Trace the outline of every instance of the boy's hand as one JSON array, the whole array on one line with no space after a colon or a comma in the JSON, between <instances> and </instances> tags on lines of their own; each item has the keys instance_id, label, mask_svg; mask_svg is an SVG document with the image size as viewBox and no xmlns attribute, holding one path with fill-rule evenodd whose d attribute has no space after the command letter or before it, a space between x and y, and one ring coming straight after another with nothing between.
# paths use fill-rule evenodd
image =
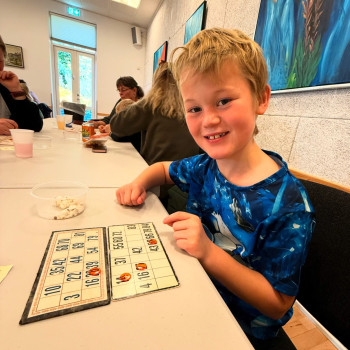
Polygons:
<instances>
[{"instance_id":1,"label":"boy's hand","mask_svg":"<svg viewBox=\"0 0 350 350\"><path fill-rule=\"evenodd\" d=\"M141 204L145 201L146 197L146 189L143 187L133 182L131 183L123 186L117 189L116 194L117 200L120 204L130 206L136 206Z\"/></svg>"},{"instance_id":2,"label":"boy's hand","mask_svg":"<svg viewBox=\"0 0 350 350\"><path fill-rule=\"evenodd\" d=\"M170 215L163 220L163 223L168 225L172 227L174 231L174 237L176 240L177 246L198 259L201 259L206 256L207 253L213 243L209 239L204 230L200 219L198 216L185 212L177 212Z\"/></svg>"}]
</instances>

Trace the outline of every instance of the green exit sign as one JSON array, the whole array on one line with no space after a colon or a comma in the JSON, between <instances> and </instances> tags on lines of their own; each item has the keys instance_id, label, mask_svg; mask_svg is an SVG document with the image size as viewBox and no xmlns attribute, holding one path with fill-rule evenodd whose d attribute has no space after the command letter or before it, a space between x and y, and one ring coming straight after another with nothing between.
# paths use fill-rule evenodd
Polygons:
<instances>
[{"instance_id":1,"label":"green exit sign","mask_svg":"<svg viewBox=\"0 0 350 350\"><path fill-rule=\"evenodd\" d=\"M68 7L68 11L67 9L68 14L75 16L80 17L80 9L75 8L71 7Z\"/></svg>"}]
</instances>

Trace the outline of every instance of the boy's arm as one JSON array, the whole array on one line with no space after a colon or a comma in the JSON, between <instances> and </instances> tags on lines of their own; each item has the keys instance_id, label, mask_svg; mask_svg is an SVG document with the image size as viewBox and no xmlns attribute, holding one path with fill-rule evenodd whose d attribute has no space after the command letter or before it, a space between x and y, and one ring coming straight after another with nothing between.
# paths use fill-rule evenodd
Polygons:
<instances>
[{"instance_id":1,"label":"boy's arm","mask_svg":"<svg viewBox=\"0 0 350 350\"><path fill-rule=\"evenodd\" d=\"M151 165L145 170L134 180L130 183L119 188L116 192L116 196L119 203L125 205L134 206L139 205L143 203L146 197L146 191L151 188L155 186L159 186L165 184L172 184L173 182L169 175L169 167L172 162L160 162Z\"/></svg>"},{"instance_id":2,"label":"boy's arm","mask_svg":"<svg viewBox=\"0 0 350 350\"><path fill-rule=\"evenodd\" d=\"M239 298L243 300L257 309L265 315L274 319L279 319L287 312L294 302L295 297L286 295L274 289L270 283L262 274L243 265L211 241L205 233L199 216L184 212L176 212L165 218L163 222L173 228L177 246L197 258L207 273L213 277Z\"/></svg>"},{"instance_id":3,"label":"boy's arm","mask_svg":"<svg viewBox=\"0 0 350 350\"><path fill-rule=\"evenodd\" d=\"M199 260L206 272L217 280L237 296L260 311L263 314L273 319L279 319L287 312L294 303L295 297L289 296L274 289L268 280L262 274L243 265L234 259L219 247L214 244L212 244L206 256Z\"/></svg>"}]
</instances>

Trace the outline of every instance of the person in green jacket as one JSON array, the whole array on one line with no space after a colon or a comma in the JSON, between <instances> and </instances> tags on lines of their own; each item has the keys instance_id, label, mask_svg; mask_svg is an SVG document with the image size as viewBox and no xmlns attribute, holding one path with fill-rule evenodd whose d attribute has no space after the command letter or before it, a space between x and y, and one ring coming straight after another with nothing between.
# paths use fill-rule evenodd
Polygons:
<instances>
[{"instance_id":1,"label":"person in green jacket","mask_svg":"<svg viewBox=\"0 0 350 350\"><path fill-rule=\"evenodd\" d=\"M190 134L185 121L182 99L174 78L167 62L163 62L155 72L152 87L148 94L144 98L128 107L111 118L110 125L112 138L116 138L128 136L141 131L141 142L140 153L149 165L161 161L166 161L176 160L192 156L200 153L200 149Z\"/></svg>"}]
</instances>

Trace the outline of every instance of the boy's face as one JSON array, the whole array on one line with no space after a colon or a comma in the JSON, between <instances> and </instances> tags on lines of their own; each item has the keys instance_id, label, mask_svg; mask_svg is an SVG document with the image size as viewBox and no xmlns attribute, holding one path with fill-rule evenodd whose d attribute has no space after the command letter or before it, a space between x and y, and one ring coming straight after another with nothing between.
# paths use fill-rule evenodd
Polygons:
<instances>
[{"instance_id":1,"label":"boy's face","mask_svg":"<svg viewBox=\"0 0 350 350\"><path fill-rule=\"evenodd\" d=\"M187 75L186 80L182 82L180 87L185 106L186 120L189 130L197 144L212 158L219 160L228 159L237 159L248 154L250 147L254 144L253 139L253 134L257 115L264 113L267 107L269 98L269 87L266 88L266 99L261 103L258 102L256 97L252 94L248 80L243 75L237 64L227 60L222 66L218 76L212 73L208 74L199 74L189 71L185 71L180 78L183 78L185 73Z\"/></svg>"}]
</instances>

